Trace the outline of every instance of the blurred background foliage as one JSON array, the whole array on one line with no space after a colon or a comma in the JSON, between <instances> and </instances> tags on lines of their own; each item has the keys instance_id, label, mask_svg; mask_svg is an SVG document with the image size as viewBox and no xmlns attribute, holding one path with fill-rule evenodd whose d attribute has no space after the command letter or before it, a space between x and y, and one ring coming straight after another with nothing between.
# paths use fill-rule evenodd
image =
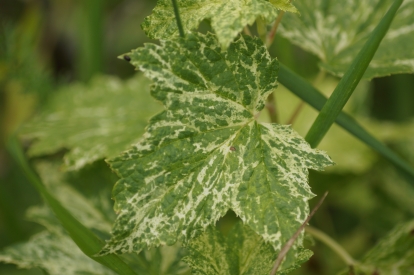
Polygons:
<instances>
[{"instance_id":1,"label":"blurred background foliage","mask_svg":"<svg viewBox=\"0 0 414 275\"><path fill-rule=\"evenodd\" d=\"M124 79L134 74L134 69L127 63L117 59L118 55L152 41L146 37L140 27L144 17L150 14L157 1L151 0L0 0L0 248L26 240L35 233L41 231L42 227L23 218L27 208L40 203L41 199L7 154L4 144L8 137L17 130L22 123L34 115L58 88L73 82L87 82L96 74L115 75ZM414 188L387 162L370 149L335 125L319 147L328 151L337 165L322 173L311 172L310 183L315 193L320 195L329 190L329 196L311 223L334 238L353 256L358 259L397 223L414 217ZM361 82L351 101L345 108L376 136L385 142L414 165L414 75L395 75L366 82ZM269 52L295 71L313 82L318 76L318 59L295 46L278 35ZM311 247L315 256L294 274L334 274L343 268L345 264L324 245L317 242ZM300 101L281 86L275 93L277 107L281 123L288 121ZM317 112L305 106L292 126L303 136L316 116ZM18 270L12 265L0 264L0 274L43 274L40 270ZM339 79L328 76L316 85L325 94L331 93ZM86 176L84 182L73 187L93 195L97 180ZM208 30L208 22L200 27Z\"/></svg>"}]
</instances>

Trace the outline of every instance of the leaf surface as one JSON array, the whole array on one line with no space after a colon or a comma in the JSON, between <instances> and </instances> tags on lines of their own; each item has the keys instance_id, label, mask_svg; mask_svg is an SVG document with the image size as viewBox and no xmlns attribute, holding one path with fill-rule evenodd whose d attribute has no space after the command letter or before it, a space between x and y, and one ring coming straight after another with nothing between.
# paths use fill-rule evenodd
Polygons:
<instances>
[{"instance_id":1,"label":"leaf surface","mask_svg":"<svg viewBox=\"0 0 414 275\"><path fill-rule=\"evenodd\" d=\"M374 246L364 257L361 262L354 268L358 273L356 274L364 274L369 275L373 274L388 275L410 275L414 274L414 220L413 220L397 226Z\"/></svg>"},{"instance_id":2,"label":"leaf surface","mask_svg":"<svg viewBox=\"0 0 414 275\"><path fill-rule=\"evenodd\" d=\"M277 255L271 244L267 243L256 233L240 222L238 222L226 237L218 230L211 226L200 236L190 242L188 246L189 254L183 260L191 266L193 274L214 275L212 274L233 275L244 275L269 274L272 268ZM311 257L313 253L308 250L300 250L297 256L297 261L294 267L282 270L277 273L278 275L285 274L297 268Z\"/></svg>"},{"instance_id":3,"label":"leaf surface","mask_svg":"<svg viewBox=\"0 0 414 275\"><path fill-rule=\"evenodd\" d=\"M229 47L228 51L223 51L213 35L189 34L185 39L179 38L162 42L161 46L150 44L129 53L131 63L153 80L152 95L163 103L167 110L152 118L143 139L122 155L109 161L111 167L122 179L114 186L113 195L118 216L113 231L113 236L101 254L138 251L148 245L173 244L178 240L187 241L200 233L231 209L249 226L277 249L296 231L308 214L308 200L313 197L307 182L309 169L321 170L332 162L326 154L310 147L304 140L288 126L273 124L259 124L255 119L263 108L267 97L276 87L278 61L271 59L261 40L248 37L241 37Z\"/></svg>"},{"instance_id":4,"label":"leaf surface","mask_svg":"<svg viewBox=\"0 0 414 275\"><path fill-rule=\"evenodd\" d=\"M38 267L45 270L50 274L100 274L116 274L89 258L77 247L48 206L31 206L26 213L26 219L45 226L46 230L34 236L27 242L10 246L0 252L0 262L16 264L20 268L29 268ZM106 207L102 207L103 204L110 203L110 197L103 198L97 191L95 198L87 198L71 186L72 182L80 179L73 175L77 173L71 171L64 173L59 168L62 163L43 162L37 163L36 167L46 186L73 215L89 228L103 236L108 236L112 215L106 212ZM186 250L178 245L170 247L165 246L143 251L139 254L122 255L124 260L139 274L180 275L189 274L189 267L181 260ZM102 183L104 172L98 164L92 169L83 169L79 177L98 180ZM89 177L84 173L90 173Z\"/></svg>"},{"instance_id":5,"label":"leaf surface","mask_svg":"<svg viewBox=\"0 0 414 275\"><path fill-rule=\"evenodd\" d=\"M0 262L15 264L20 268L28 269L38 267L48 272L48 274L56 274L75 275L82 274L111 275L115 273L86 256L67 235L60 235L44 231L32 237L29 241L9 247L0 252Z\"/></svg>"},{"instance_id":6,"label":"leaf surface","mask_svg":"<svg viewBox=\"0 0 414 275\"><path fill-rule=\"evenodd\" d=\"M336 75L342 76L366 41L369 35L391 5L392 0L378 1L380 0L359 1L355 0L347 1L345 5L339 1L305 0L294 2L301 15L287 14L283 18L279 33L293 43L321 58L321 67ZM399 73L414 73L414 53L411 48L414 43L414 1L408 0L403 2L388 32L381 43L363 78L367 79Z\"/></svg>"},{"instance_id":7,"label":"leaf surface","mask_svg":"<svg viewBox=\"0 0 414 275\"><path fill-rule=\"evenodd\" d=\"M197 28L201 21L205 19L210 19L212 28L215 32L222 47L226 48L243 29L246 25L252 25L258 17L265 19L267 22L271 22L276 18L278 10L297 12L296 8L287 0L231 0L227 1L215 0L184 0L177 1L184 30L189 31ZM172 38L170 36L179 35L171 0L159 0L152 14L146 18L142 25L143 29L150 38L163 39Z\"/></svg>"},{"instance_id":8,"label":"leaf surface","mask_svg":"<svg viewBox=\"0 0 414 275\"><path fill-rule=\"evenodd\" d=\"M148 90L150 82L141 76L135 77L123 83L117 78L109 76L100 76L94 78L89 85L75 84L61 90L51 100L42 113L28 124L22 131L23 136L35 140L28 153L32 156L36 156L54 153L62 149L69 149L64 158L66 167L70 170L76 170L99 159L115 156L126 149L142 135L149 118L160 110L160 106L150 98Z\"/></svg>"}]
</instances>

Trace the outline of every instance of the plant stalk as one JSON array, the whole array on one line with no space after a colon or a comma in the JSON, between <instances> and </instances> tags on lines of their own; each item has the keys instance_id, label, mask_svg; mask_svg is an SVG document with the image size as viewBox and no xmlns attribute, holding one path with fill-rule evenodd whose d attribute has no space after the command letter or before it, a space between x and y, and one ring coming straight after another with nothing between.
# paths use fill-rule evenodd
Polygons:
<instances>
[{"instance_id":1,"label":"plant stalk","mask_svg":"<svg viewBox=\"0 0 414 275\"><path fill-rule=\"evenodd\" d=\"M172 2L174 10L176 20L178 29L181 37L185 37L185 35L181 20L178 6L177 1L178 0L172 0Z\"/></svg>"},{"instance_id":2,"label":"plant stalk","mask_svg":"<svg viewBox=\"0 0 414 275\"><path fill-rule=\"evenodd\" d=\"M326 234L323 232L311 226L307 226L305 229L305 232L322 242L334 251L348 266L354 266L357 262L356 260L352 258L346 250L334 240Z\"/></svg>"}]
</instances>

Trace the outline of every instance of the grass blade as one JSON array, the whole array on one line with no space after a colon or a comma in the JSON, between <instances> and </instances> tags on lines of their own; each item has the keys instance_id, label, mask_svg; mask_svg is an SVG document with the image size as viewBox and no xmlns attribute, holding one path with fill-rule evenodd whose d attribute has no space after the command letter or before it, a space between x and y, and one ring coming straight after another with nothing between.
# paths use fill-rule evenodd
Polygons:
<instances>
[{"instance_id":1,"label":"grass blade","mask_svg":"<svg viewBox=\"0 0 414 275\"><path fill-rule=\"evenodd\" d=\"M29 180L42 196L45 201L50 207L63 226L77 245L87 256L116 272L119 274L133 275L137 274L133 270L116 255L112 254L100 257L93 256L100 251L104 244L96 235L82 224L66 209L50 194L43 184L40 179L28 163L26 159L19 143L15 137L9 140L7 146L11 155L15 160Z\"/></svg>"},{"instance_id":2,"label":"grass blade","mask_svg":"<svg viewBox=\"0 0 414 275\"><path fill-rule=\"evenodd\" d=\"M353 61L343 77L338 84L331 96L323 107L318 116L314 122L305 138L312 148L317 146L326 134L352 94L367 68L377 49L380 43L387 32L392 21L403 0L395 0L391 7L374 30L356 57Z\"/></svg>"},{"instance_id":3,"label":"grass blade","mask_svg":"<svg viewBox=\"0 0 414 275\"><path fill-rule=\"evenodd\" d=\"M360 140L369 146L391 162L398 168L408 174L412 182L414 182L414 169L404 160L365 130L364 128L349 115L341 111L336 118L336 123ZM280 63L278 78L278 81L288 89L304 101L317 110L321 110L327 101L326 97L323 95L303 78L292 71L284 65Z\"/></svg>"}]
</instances>

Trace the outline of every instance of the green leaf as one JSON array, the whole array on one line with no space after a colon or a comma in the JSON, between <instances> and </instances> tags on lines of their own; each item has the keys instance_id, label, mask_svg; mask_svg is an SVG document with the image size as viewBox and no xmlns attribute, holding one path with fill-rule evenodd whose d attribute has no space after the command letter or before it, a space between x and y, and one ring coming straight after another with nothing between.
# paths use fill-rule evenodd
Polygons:
<instances>
[{"instance_id":1,"label":"green leaf","mask_svg":"<svg viewBox=\"0 0 414 275\"><path fill-rule=\"evenodd\" d=\"M402 171L405 172L410 179L410 183L414 178L414 169L397 154L383 144L366 130L350 116L343 112L340 112L336 120L336 123L386 158ZM288 68L282 64L280 64L279 79L281 84L282 84L296 95L316 109L321 110L327 99L307 81L293 72Z\"/></svg>"},{"instance_id":2,"label":"green leaf","mask_svg":"<svg viewBox=\"0 0 414 275\"><path fill-rule=\"evenodd\" d=\"M48 272L48 274L57 274L72 275L84 274L109 275L116 274L107 268L92 260L85 255L67 235L63 235L55 234L44 231L32 237L29 241L9 247L0 252L0 262L14 264L21 268L29 269L30 268L38 267Z\"/></svg>"},{"instance_id":3,"label":"green leaf","mask_svg":"<svg viewBox=\"0 0 414 275\"><path fill-rule=\"evenodd\" d=\"M312 148L317 146L326 134L336 119L354 91L371 61L382 40L386 34L403 0L395 0L393 4L369 36L368 40L364 44L341 79L333 92L319 113L316 119L309 130L305 138Z\"/></svg>"},{"instance_id":4,"label":"green leaf","mask_svg":"<svg viewBox=\"0 0 414 275\"><path fill-rule=\"evenodd\" d=\"M26 213L26 218L36 223L43 225L47 230L33 237L25 243L7 248L0 254L0 261L16 264L20 268L40 267L46 270L51 274L118 274L110 271L89 258L79 249L64 229L49 207L43 205L30 207ZM101 210L102 199L99 193L94 200L86 197L70 186L70 182L74 179L73 172L62 173L59 168L61 163L42 162L36 164L37 170L44 180L48 190L52 192L73 215L89 228L102 235L107 236L111 225L106 212ZM184 249L177 245L172 247L159 247L144 251L137 255L123 255L123 259L139 274L170 275L189 274L189 267L180 260L186 254ZM102 180L101 175L95 174L95 180ZM95 173L97 169L90 169L89 173ZM85 176L83 168L81 175ZM70 268L65 267L71 263ZM110 200L109 195L106 200Z\"/></svg>"},{"instance_id":5,"label":"green leaf","mask_svg":"<svg viewBox=\"0 0 414 275\"><path fill-rule=\"evenodd\" d=\"M397 226L374 246L363 258L361 262L355 268L356 274L364 274L369 275L373 274L388 275L410 275L414 274L414 220Z\"/></svg>"},{"instance_id":6,"label":"green leaf","mask_svg":"<svg viewBox=\"0 0 414 275\"><path fill-rule=\"evenodd\" d=\"M42 196L44 200L52 210L63 226L67 231L72 239L86 256L119 273L126 274L135 274L133 270L116 255L109 255L102 257L96 257L96 254L102 246L102 241L90 230L81 223L49 192L40 179L30 166L27 161L19 144L16 138L13 138L8 141L7 146L9 153L15 160L31 183Z\"/></svg>"},{"instance_id":7,"label":"green leaf","mask_svg":"<svg viewBox=\"0 0 414 275\"><path fill-rule=\"evenodd\" d=\"M180 14L184 30L188 31L196 29L203 19L210 19L212 28L215 32L222 47L227 48L237 35L242 31L245 26L253 24L258 17L262 18L271 23L276 17L279 10L297 12L296 8L291 4L289 0L233 0L229 1L213 0L182 0L178 2ZM178 35L178 30L173 9L171 0L159 0L151 16L148 16L142 24L142 28L150 38L159 39L167 39L174 35Z\"/></svg>"},{"instance_id":8,"label":"green leaf","mask_svg":"<svg viewBox=\"0 0 414 275\"><path fill-rule=\"evenodd\" d=\"M44 162L40 162L36 164L36 169L42 179L45 186L66 209L78 220L87 227L91 229L97 230L103 233L109 233L111 228L112 221L107 213L103 213L100 209L96 207L94 200L85 197L72 187L70 185L68 179L68 173L62 173L59 168L60 163ZM35 208L33 209L29 209L28 214L30 219L43 225L48 228L54 224L59 224L58 220L54 219L50 221L41 222L41 220L47 220L47 217L53 215L50 211L48 216L45 210ZM97 193L95 199L99 199L99 193ZM105 198L109 201L110 197Z\"/></svg>"},{"instance_id":9,"label":"green leaf","mask_svg":"<svg viewBox=\"0 0 414 275\"><path fill-rule=\"evenodd\" d=\"M277 255L271 244L265 242L264 239L239 221L230 232L225 236L218 230L211 226L207 228L206 232L197 238L191 241L188 246L189 255L182 259L192 267L192 274L199 274L208 275L219 274L226 275L269 274L272 268ZM306 261L313 255L312 251L301 249L297 255L297 260L292 267L280 271L276 274L285 274L299 267L301 263Z\"/></svg>"},{"instance_id":10,"label":"green leaf","mask_svg":"<svg viewBox=\"0 0 414 275\"><path fill-rule=\"evenodd\" d=\"M23 136L36 140L27 153L31 156L36 156L53 153L63 149L69 149L64 158L66 167L71 170L78 169L99 159L115 156L129 147L132 143L136 142L143 133L148 120L155 113L160 110L160 106L150 98L148 91L150 82L141 76L135 77L123 83L120 79L109 76L100 76L94 78L89 85L77 84L61 89L39 116L28 124L22 131Z\"/></svg>"},{"instance_id":11,"label":"green leaf","mask_svg":"<svg viewBox=\"0 0 414 275\"><path fill-rule=\"evenodd\" d=\"M376 0L361 1L355 0L347 1L346 5L340 1L329 2L325 1L304 0L294 2L301 15L287 14L283 18L279 33L293 43L319 57L322 63L321 67L336 75L342 76L348 68L354 58L367 40L369 35L393 2L389 0L382 1ZM367 79L399 73L414 73L414 53L411 48L414 43L414 1L408 0L403 2L388 32L379 47L377 52L364 75L363 78Z\"/></svg>"},{"instance_id":12,"label":"green leaf","mask_svg":"<svg viewBox=\"0 0 414 275\"><path fill-rule=\"evenodd\" d=\"M121 178L114 188L115 209L119 214L113 230L113 236L101 254L138 251L147 246L173 244L178 240L187 241L201 232L231 209L249 226L277 249L289 239L306 218L309 211L307 201L314 196L308 185L308 169L322 170L333 161L323 152L312 148L288 126L273 124L259 124L255 119L263 108L267 97L277 86L276 80L279 62L270 58L264 45L258 38L242 37L230 45L228 51L223 51L213 35L188 34L186 39L179 38L162 42L161 46L150 44L129 53L131 63L153 80L152 95L163 103L167 110L152 118L143 139L122 155L109 161L111 167Z\"/></svg>"}]
</instances>

